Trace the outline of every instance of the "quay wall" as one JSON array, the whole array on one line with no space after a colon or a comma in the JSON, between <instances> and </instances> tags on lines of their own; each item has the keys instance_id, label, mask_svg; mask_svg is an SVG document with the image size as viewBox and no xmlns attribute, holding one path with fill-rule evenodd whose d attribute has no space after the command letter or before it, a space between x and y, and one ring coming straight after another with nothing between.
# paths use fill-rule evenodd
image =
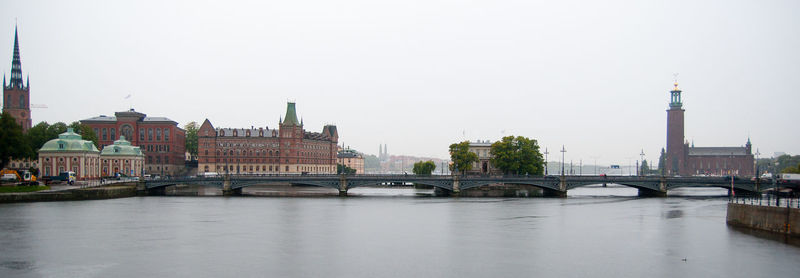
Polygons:
<instances>
[{"instance_id":1,"label":"quay wall","mask_svg":"<svg viewBox=\"0 0 800 278\"><path fill-rule=\"evenodd\" d=\"M55 192L37 192L15 193L0 194L0 203L36 202L55 201L68 201L91 200L122 198L137 196L136 183L120 183L111 185L87 188L81 188Z\"/></svg>"},{"instance_id":2,"label":"quay wall","mask_svg":"<svg viewBox=\"0 0 800 278\"><path fill-rule=\"evenodd\" d=\"M794 236L800 236L800 209L783 207L772 207L755 205L728 203L726 221L729 225L754 229L762 230Z\"/></svg>"}]
</instances>

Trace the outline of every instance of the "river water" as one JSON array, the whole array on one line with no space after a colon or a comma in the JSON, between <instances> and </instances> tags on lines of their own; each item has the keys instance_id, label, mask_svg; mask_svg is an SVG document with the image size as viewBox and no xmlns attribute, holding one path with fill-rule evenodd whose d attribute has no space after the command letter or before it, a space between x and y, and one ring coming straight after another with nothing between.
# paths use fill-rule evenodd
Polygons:
<instances>
[{"instance_id":1,"label":"river water","mask_svg":"<svg viewBox=\"0 0 800 278\"><path fill-rule=\"evenodd\" d=\"M800 277L800 248L775 239L756 236L729 227L725 224L726 202L724 191L706 190L686 191L667 198L636 198L636 190L625 188L582 188L571 191L568 198L444 198L420 197L415 189L354 189L351 197L283 198L247 197L138 197L112 200L0 204L0 277L533 277Z\"/></svg>"}]
</instances>

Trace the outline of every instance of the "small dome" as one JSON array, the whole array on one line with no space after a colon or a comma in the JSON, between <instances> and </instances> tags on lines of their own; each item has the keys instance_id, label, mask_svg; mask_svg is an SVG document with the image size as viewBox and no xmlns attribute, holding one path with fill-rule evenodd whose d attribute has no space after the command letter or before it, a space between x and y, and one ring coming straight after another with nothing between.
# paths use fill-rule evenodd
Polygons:
<instances>
[{"instance_id":1,"label":"small dome","mask_svg":"<svg viewBox=\"0 0 800 278\"><path fill-rule=\"evenodd\" d=\"M39 149L39 152L100 152L91 141L83 140L81 136L74 132L72 128L68 128L66 132L59 135L59 138L48 141Z\"/></svg>"},{"instance_id":2,"label":"small dome","mask_svg":"<svg viewBox=\"0 0 800 278\"><path fill-rule=\"evenodd\" d=\"M124 136L120 136L119 140L114 141L114 144L110 145L104 147L101 153L102 156L144 156L140 148L136 146L132 146L130 142L126 140Z\"/></svg>"}]
</instances>

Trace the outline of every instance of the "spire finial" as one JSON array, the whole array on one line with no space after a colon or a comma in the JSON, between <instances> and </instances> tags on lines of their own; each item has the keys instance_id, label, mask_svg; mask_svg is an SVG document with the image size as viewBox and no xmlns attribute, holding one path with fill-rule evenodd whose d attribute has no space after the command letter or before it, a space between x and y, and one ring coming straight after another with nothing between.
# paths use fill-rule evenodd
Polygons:
<instances>
[{"instance_id":1,"label":"spire finial","mask_svg":"<svg viewBox=\"0 0 800 278\"><path fill-rule=\"evenodd\" d=\"M674 85L674 90L679 90L678 87L678 83L677 79L678 73L674 73L673 75Z\"/></svg>"}]
</instances>

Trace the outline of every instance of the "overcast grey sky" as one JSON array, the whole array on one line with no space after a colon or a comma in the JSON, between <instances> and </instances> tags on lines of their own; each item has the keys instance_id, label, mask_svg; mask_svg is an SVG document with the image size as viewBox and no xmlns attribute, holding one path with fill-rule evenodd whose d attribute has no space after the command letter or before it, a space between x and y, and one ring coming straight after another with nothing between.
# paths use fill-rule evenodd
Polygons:
<instances>
[{"instance_id":1,"label":"overcast grey sky","mask_svg":"<svg viewBox=\"0 0 800 278\"><path fill-rule=\"evenodd\" d=\"M377 153L378 144L387 143L391 154L448 157L448 144L464 140L497 140L505 135L521 135L534 138L551 151L550 161L558 161L561 144L567 145L566 160L626 164L644 149L647 160L655 161L666 140L666 113L673 76L677 72L686 111L686 138L699 146L742 146L749 135L764 157L776 151L800 154L797 108L800 102L800 1L462 1L423 0L381 1L367 0L215 1L1 1L0 18L0 70L10 76L15 17L19 25L23 73L31 79L31 102L49 107L32 111L34 123L78 120L132 108L149 115L168 117L182 124L209 118L216 127L276 126L288 100L294 100L308 130L320 132L325 123L338 124L341 142L366 153Z\"/></svg>"}]
</instances>

